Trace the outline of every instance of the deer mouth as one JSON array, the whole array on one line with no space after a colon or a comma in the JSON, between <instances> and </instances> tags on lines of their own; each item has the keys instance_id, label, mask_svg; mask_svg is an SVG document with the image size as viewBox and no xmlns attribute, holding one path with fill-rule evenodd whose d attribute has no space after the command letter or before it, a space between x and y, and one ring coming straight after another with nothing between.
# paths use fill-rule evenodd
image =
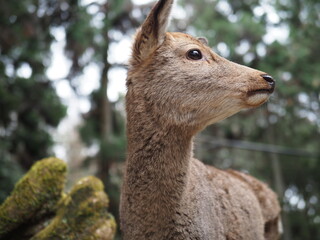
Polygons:
<instances>
[{"instance_id":1,"label":"deer mouth","mask_svg":"<svg viewBox=\"0 0 320 240\"><path fill-rule=\"evenodd\" d=\"M258 94L267 94L269 95L273 93L274 89L274 87L271 88L259 89L257 89L248 91L248 96L252 96Z\"/></svg>"},{"instance_id":2,"label":"deer mouth","mask_svg":"<svg viewBox=\"0 0 320 240\"><path fill-rule=\"evenodd\" d=\"M249 107L256 107L262 104L268 100L270 95L273 93L274 89L273 87L269 88L263 88L251 90L247 92L247 94L246 103L247 103Z\"/></svg>"}]
</instances>

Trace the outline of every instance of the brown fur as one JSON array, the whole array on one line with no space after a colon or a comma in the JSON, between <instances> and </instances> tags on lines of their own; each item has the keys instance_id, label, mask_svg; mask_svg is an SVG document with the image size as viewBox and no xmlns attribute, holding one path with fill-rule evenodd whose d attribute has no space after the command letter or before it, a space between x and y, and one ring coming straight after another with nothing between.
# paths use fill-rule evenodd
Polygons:
<instances>
[{"instance_id":1,"label":"brown fur","mask_svg":"<svg viewBox=\"0 0 320 240\"><path fill-rule=\"evenodd\" d=\"M279 238L278 225L280 208L275 194L264 184L252 177L236 171L224 171L208 166L193 158L192 147L193 136L208 125L226 118L245 108L256 107L268 100L271 86L262 76L263 72L233 63L215 54L206 44L204 39L197 39L182 33L165 33L173 0L159 0L137 33L133 49L127 81L128 92L126 97L128 152L125 176L122 190L120 211L121 217L121 227L124 239L133 240L153 239L158 240L182 239L205 240L274 240ZM190 49L199 49L204 57L200 60L190 60L185 56ZM254 90L268 89L269 93Z\"/></svg>"}]
</instances>

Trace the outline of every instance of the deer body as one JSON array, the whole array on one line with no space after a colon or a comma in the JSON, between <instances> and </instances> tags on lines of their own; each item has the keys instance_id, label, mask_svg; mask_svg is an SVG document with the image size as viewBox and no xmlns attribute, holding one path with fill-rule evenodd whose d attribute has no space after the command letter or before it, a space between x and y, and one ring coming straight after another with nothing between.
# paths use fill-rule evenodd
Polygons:
<instances>
[{"instance_id":1,"label":"deer body","mask_svg":"<svg viewBox=\"0 0 320 240\"><path fill-rule=\"evenodd\" d=\"M250 176L234 171L224 171L205 165L193 158L192 141L195 134L207 126L234 114L244 108L259 106L267 100L274 87L274 83L271 77L262 72L230 62L214 53L206 44L203 39L197 39L182 33L165 33L173 0L159 0L136 35L127 81L128 92L126 98L128 151L125 176L121 196L120 214L123 239L138 240L148 239L161 240L178 239L221 240L251 240L278 239L279 233L277 229L280 210L276 195L264 184Z\"/></svg>"}]
</instances>

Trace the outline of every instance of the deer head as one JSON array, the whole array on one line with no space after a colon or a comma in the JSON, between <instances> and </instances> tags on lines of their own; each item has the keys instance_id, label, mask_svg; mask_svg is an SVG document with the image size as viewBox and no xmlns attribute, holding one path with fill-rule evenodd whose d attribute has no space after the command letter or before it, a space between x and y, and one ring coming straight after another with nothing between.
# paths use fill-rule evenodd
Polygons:
<instances>
[{"instance_id":1,"label":"deer head","mask_svg":"<svg viewBox=\"0 0 320 240\"><path fill-rule=\"evenodd\" d=\"M201 129L208 125L226 118L243 109L259 106L267 101L275 86L274 80L264 72L234 63L216 54L208 45L206 40L202 38L196 38L186 34L166 32L173 0L158 1L137 33L133 47L133 54L130 61L130 67L127 82L128 90L127 101L135 102L135 112L143 109L157 118L160 123Z\"/></svg>"}]
</instances>

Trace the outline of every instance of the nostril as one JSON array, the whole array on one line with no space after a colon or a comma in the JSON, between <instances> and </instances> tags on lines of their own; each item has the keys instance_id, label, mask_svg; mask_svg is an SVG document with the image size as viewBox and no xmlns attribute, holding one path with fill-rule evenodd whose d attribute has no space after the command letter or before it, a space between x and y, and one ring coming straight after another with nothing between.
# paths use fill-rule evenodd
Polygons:
<instances>
[{"instance_id":1,"label":"nostril","mask_svg":"<svg viewBox=\"0 0 320 240\"><path fill-rule=\"evenodd\" d=\"M264 75L261 75L265 80L271 84L274 84L275 81L273 80L275 79L271 78L273 77L267 74L262 74Z\"/></svg>"}]
</instances>

